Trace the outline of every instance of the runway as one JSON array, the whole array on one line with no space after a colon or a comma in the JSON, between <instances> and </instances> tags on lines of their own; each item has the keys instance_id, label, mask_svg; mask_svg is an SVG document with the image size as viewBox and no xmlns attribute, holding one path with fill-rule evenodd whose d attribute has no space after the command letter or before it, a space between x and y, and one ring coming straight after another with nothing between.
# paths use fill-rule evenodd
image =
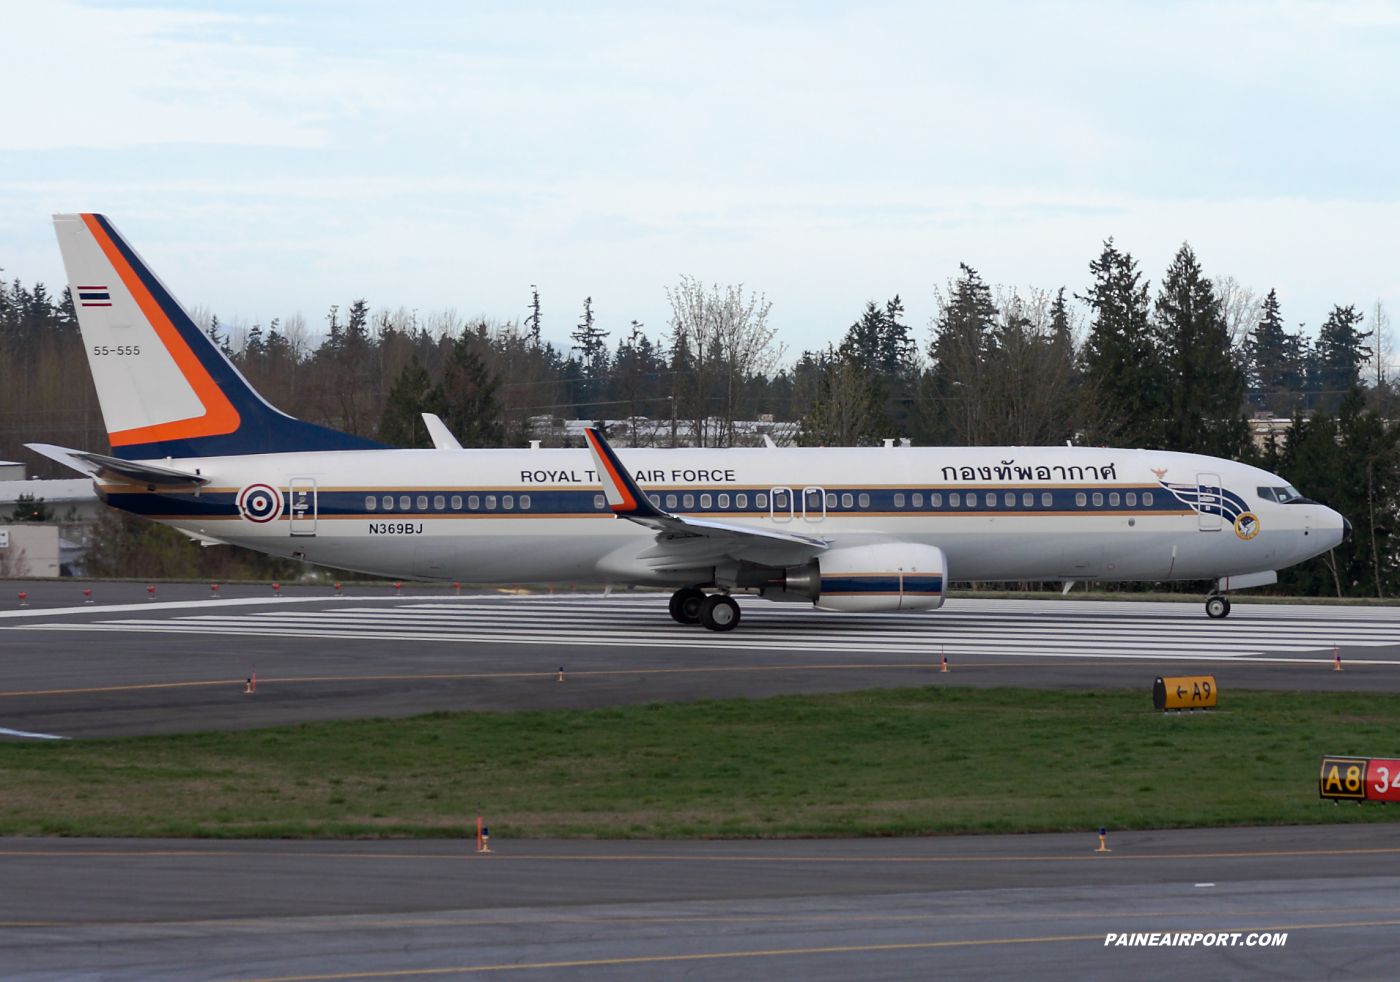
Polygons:
<instances>
[{"instance_id":1,"label":"runway","mask_svg":"<svg viewBox=\"0 0 1400 982\"><path fill-rule=\"evenodd\" d=\"M764 842L505 842L484 857L462 842L187 842L132 840L8 840L0 848L7 889L0 896L0 957L9 979L232 980L463 978L505 972L531 979L783 978L826 979L1163 979L1392 978L1400 944L1400 878L1392 874L1400 843L1388 826L1174 831L1112 835L1110 854L1095 853L1096 835ZM1104 946L1108 934L1239 934L1234 945ZM1245 945L1256 932L1288 936L1281 945Z\"/></svg>"},{"instance_id":2,"label":"runway","mask_svg":"<svg viewBox=\"0 0 1400 982\"><path fill-rule=\"evenodd\" d=\"M1147 692L1157 675L1211 673L1223 687L1400 691L1400 607L1238 604L1227 621L1210 621L1197 604L1083 601L951 599L941 611L915 614L844 615L744 598L744 620L735 632L718 634L673 623L660 594L466 594L365 589L337 596L327 587L286 589L276 598L267 587L226 588L220 600L197 586L161 587L152 602L135 583L101 585L102 601L84 605L73 586L36 588L30 607L0 610L0 730L75 737L259 726L319 719L406 715L430 711L587 708L630 703L933 684L1088 688L1135 687ZM1334 644L1345 670L1334 672ZM257 693L244 691L256 672Z\"/></svg>"}]
</instances>

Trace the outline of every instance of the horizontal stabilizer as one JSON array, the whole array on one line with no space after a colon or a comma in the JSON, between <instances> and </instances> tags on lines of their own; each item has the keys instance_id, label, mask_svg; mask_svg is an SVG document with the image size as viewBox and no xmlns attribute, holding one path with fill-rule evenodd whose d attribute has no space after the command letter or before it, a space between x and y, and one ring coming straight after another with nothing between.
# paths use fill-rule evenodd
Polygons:
<instances>
[{"instance_id":1,"label":"horizontal stabilizer","mask_svg":"<svg viewBox=\"0 0 1400 982\"><path fill-rule=\"evenodd\" d=\"M437 414L425 412L421 414L435 448L439 450L459 450L463 449L461 445Z\"/></svg>"},{"instance_id":2,"label":"horizontal stabilizer","mask_svg":"<svg viewBox=\"0 0 1400 982\"><path fill-rule=\"evenodd\" d=\"M36 443L26 445L29 449L98 480L124 483L154 488L170 489L199 487L209 483L209 478L174 469L130 461L89 452Z\"/></svg>"}]
</instances>

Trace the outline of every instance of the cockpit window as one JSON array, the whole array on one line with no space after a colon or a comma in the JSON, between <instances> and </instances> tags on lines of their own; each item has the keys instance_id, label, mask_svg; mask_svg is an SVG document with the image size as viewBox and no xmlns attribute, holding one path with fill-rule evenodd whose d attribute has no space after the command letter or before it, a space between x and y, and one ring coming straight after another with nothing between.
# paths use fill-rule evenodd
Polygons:
<instances>
[{"instance_id":1,"label":"cockpit window","mask_svg":"<svg viewBox=\"0 0 1400 982\"><path fill-rule=\"evenodd\" d=\"M1262 499L1268 501L1277 501L1272 487L1257 487L1257 496Z\"/></svg>"},{"instance_id":2,"label":"cockpit window","mask_svg":"<svg viewBox=\"0 0 1400 982\"><path fill-rule=\"evenodd\" d=\"M1277 500L1282 503L1286 503L1293 500L1302 498L1302 496L1296 489L1291 486L1273 488Z\"/></svg>"}]
</instances>

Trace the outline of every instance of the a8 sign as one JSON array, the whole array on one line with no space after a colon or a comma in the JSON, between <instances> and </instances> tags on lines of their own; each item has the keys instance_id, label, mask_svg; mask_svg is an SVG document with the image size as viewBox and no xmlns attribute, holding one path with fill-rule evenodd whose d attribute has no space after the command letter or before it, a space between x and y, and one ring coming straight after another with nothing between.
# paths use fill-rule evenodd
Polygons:
<instances>
[{"instance_id":1,"label":"a8 sign","mask_svg":"<svg viewBox=\"0 0 1400 982\"><path fill-rule=\"evenodd\" d=\"M1400 802L1400 760L1392 759L1333 756L1324 756L1318 781L1321 798L1364 801Z\"/></svg>"}]
</instances>

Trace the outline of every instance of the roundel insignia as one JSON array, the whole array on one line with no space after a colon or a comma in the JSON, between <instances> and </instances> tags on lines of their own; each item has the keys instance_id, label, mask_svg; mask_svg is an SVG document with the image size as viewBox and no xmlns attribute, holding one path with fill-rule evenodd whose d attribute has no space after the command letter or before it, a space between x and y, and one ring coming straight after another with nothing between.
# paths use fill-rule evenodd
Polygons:
<instances>
[{"instance_id":1,"label":"roundel insignia","mask_svg":"<svg viewBox=\"0 0 1400 982\"><path fill-rule=\"evenodd\" d=\"M1256 536L1260 528L1259 519L1253 513L1243 512L1235 520L1234 527L1237 535L1242 539L1248 540Z\"/></svg>"},{"instance_id":2,"label":"roundel insignia","mask_svg":"<svg viewBox=\"0 0 1400 982\"><path fill-rule=\"evenodd\" d=\"M283 498L281 492L267 484L254 484L242 489L237 500L239 510L243 517L255 523L267 523L279 518L283 510Z\"/></svg>"}]
</instances>

